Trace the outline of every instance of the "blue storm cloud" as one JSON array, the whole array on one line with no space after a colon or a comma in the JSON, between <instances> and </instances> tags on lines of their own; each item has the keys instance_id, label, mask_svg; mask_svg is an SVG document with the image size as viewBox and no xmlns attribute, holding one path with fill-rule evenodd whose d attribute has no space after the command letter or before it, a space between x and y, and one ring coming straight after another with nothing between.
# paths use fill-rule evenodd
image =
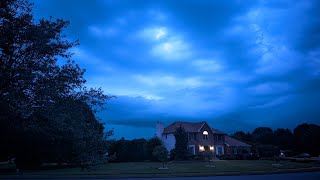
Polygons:
<instances>
[{"instance_id":1,"label":"blue storm cloud","mask_svg":"<svg viewBox=\"0 0 320 180\"><path fill-rule=\"evenodd\" d=\"M66 33L70 39L79 39L81 45L71 50L75 54L73 58L86 70L87 86L100 87L108 94L118 96L107 104L107 110L99 114L108 129L114 127L116 138L123 137L129 138L150 137L154 134L155 121L162 121L166 124L176 120L193 121L207 121L214 127L230 132L237 130L249 131L258 126L283 127L292 128L301 122L320 123L320 113L318 109L320 98L320 1L304 0L290 1L286 0L224 1L128 1L97 1L35 0L35 18L52 16L70 20L71 24Z\"/></svg>"}]
</instances>

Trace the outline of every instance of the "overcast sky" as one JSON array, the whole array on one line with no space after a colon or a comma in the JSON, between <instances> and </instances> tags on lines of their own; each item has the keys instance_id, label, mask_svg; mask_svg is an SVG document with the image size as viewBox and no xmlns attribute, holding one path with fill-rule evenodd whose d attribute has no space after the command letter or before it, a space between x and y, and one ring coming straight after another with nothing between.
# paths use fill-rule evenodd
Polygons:
<instances>
[{"instance_id":1,"label":"overcast sky","mask_svg":"<svg viewBox=\"0 0 320 180\"><path fill-rule=\"evenodd\" d=\"M72 22L65 32L70 40L80 39L80 46L70 50L74 53L73 59L88 71L85 75L88 87L101 87L107 94L118 96L107 104L107 110L98 114L105 123L107 129L114 128L115 138L124 137L129 139L143 137L147 138L154 135L155 122L159 120L167 124L177 120L184 121L207 121L211 126L230 133L239 130L250 131L257 126L282 127L294 128L298 124L304 122L319 124L320 120L320 1L302 0L244 0L232 0L228 1L212 0L177 1L169 0L156 1L126 0L35 0L34 11L36 18L45 17L63 18Z\"/></svg>"}]
</instances>

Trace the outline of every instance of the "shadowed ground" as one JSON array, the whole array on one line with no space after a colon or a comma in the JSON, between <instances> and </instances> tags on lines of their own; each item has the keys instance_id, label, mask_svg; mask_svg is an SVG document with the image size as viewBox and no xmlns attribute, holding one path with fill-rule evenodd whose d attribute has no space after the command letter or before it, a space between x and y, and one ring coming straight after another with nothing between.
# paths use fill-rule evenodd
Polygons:
<instances>
[{"instance_id":1,"label":"shadowed ground","mask_svg":"<svg viewBox=\"0 0 320 180\"><path fill-rule=\"evenodd\" d=\"M33 171L24 171L22 175L17 175L13 173L4 175L0 177L15 178L52 178L56 177L60 178L69 177L78 178L76 177L87 178L106 178L151 177L160 177L199 176L232 175L264 174L276 173L280 173L314 171L320 171L320 167L319 164L313 163L283 162L277 163L273 161L254 160L248 161L244 160L240 161L235 160L231 161L225 161L224 160L211 162L216 167L208 167L208 162L191 162L167 163L168 169L162 170L158 169L163 164L155 162L142 162L120 163L110 163L93 169L89 171L82 171L78 168L71 168L51 170Z\"/></svg>"},{"instance_id":2,"label":"shadowed ground","mask_svg":"<svg viewBox=\"0 0 320 180\"><path fill-rule=\"evenodd\" d=\"M260 175L251 175L231 176L224 176L194 177L182 177L162 178L131 178L130 180L148 179L159 180L257 180L255 179L264 180L286 180L284 179L293 180L302 180L300 179L307 180L318 180L320 177L320 172L311 172L307 173L298 173L280 174ZM126 180L126 178L122 179L117 178L113 180ZM75 179L77 178L73 178L71 179Z\"/></svg>"}]
</instances>

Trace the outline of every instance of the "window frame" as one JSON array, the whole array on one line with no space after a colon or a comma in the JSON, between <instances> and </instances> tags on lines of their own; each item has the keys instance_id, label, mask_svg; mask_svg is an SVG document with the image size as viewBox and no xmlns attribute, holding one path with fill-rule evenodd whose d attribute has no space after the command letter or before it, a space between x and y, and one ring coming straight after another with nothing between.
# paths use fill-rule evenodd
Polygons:
<instances>
[{"instance_id":1,"label":"window frame","mask_svg":"<svg viewBox=\"0 0 320 180\"><path fill-rule=\"evenodd\" d=\"M233 148L233 154L238 154L238 152L237 148Z\"/></svg>"},{"instance_id":2,"label":"window frame","mask_svg":"<svg viewBox=\"0 0 320 180\"><path fill-rule=\"evenodd\" d=\"M209 135L208 131L204 130L206 131L203 131L202 135L203 133L203 138L204 140L208 140L209 139L208 136Z\"/></svg>"}]
</instances>

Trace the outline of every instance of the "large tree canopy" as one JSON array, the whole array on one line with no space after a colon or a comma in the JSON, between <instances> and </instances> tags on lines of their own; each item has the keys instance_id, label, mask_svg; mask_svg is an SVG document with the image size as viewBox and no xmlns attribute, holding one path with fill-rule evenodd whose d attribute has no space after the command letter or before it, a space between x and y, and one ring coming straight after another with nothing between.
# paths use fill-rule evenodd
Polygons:
<instances>
[{"instance_id":1,"label":"large tree canopy","mask_svg":"<svg viewBox=\"0 0 320 180\"><path fill-rule=\"evenodd\" d=\"M252 137L253 139L256 143L265 144L271 144L273 139L273 132L271 128L265 127L258 127L257 129L256 127L252 133Z\"/></svg>"},{"instance_id":2,"label":"large tree canopy","mask_svg":"<svg viewBox=\"0 0 320 180\"><path fill-rule=\"evenodd\" d=\"M18 110L22 115L27 116L36 110L40 110L56 103L58 99L69 97L76 99L80 99L90 104L100 103L108 98L99 91L92 89L88 91L84 86L85 80L83 77L85 70L80 68L75 62L70 59L72 54L68 50L74 46L78 45L78 41L68 41L62 31L68 26L69 22L61 19L41 19L36 23L31 12L32 4L24 0L6 0L1 2L0 17L0 80L0 88L1 100L7 103L11 109ZM66 59L68 61L60 67L57 63L58 58ZM95 100L90 102L88 100Z\"/></svg>"},{"instance_id":3,"label":"large tree canopy","mask_svg":"<svg viewBox=\"0 0 320 180\"><path fill-rule=\"evenodd\" d=\"M35 20L32 13L32 4L26 0L0 0L0 7L0 125L1 149L1 156L13 155L33 158L37 154L19 150L28 143L33 144L33 152L43 152L36 157L52 157L63 156L66 160L72 157L76 159L87 160L87 157L94 157L94 153L102 153L105 135L103 126L95 116L96 108L101 107L110 97L106 95L99 89L86 89L84 76L85 70L80 68L72 59L72 54L69 49L78 45L78 41L69 41L63 31L70 23L62 19L43 19ZM58 65L58 60L64 63Z\"/></svg>"},{"instance_id":4,"label":"large tree canopy","mask_svg":"<svg viewBox=\"0 0 320 180\"><path fill-rule=\"evenodd\" d=\"M305 123L297 126L294 130L294 131L293 135L295 143L295 148L297 151L310 153L310 154L318 156L320 152L320 140L319 142L320 134L320 126L313 124L309 124Z\"/></svg>"}]
</instances>

